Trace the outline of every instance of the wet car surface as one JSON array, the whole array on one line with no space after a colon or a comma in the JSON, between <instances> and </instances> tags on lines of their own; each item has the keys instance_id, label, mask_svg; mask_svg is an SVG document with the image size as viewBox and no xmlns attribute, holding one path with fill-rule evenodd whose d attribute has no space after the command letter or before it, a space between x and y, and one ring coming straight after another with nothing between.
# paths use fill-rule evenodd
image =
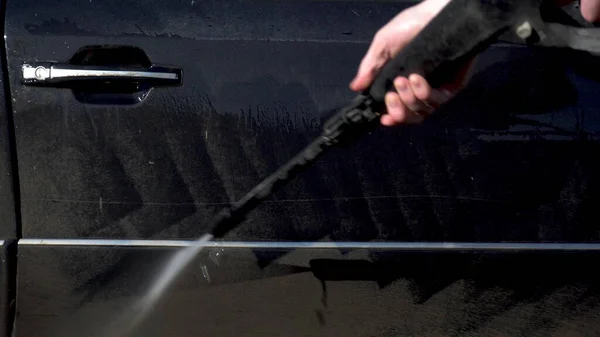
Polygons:
<instances>
[{"instance_id":1,"label":"wet car surface","mask_svg":"<svg viewBox=\"0 0 600 337\"><path fill-rule=\"evenodd\" d=\"M16 213L13 193L0 203L5 244L16 243L17 251L5 261L7 321L15 310L14 336L104 336L120 334L129 307L142 297L172 252L208 231L209 221L218 210L242 195L308 143L319 131L326 110L344 104L354 96L347 87L375 31L412 2L320 1L63 1L52 5L40 0L6 1L4 75L8 108L1 121L9 137L0 140L0 168L12 174L0 177L0 186L10 192L17 176ZM352 146L336 149L256 209L242 225L197 258L133 335L141 336L283 336L590 336L600 331L594 265L600 228L597 221L598 179L598 76L591 70L598 60L580 53L496 45L480 56L471 86L422 125L378 129ZM131 95L99 94L77 86L64 88L26 86L20 82L23 63L61 62L81 67L92 64L163 65L183 69L183 85L144 89ZM11 265L18 267L11 287ZM15 137L11 156L10 133Z\"/></svg>"}]
</instances>

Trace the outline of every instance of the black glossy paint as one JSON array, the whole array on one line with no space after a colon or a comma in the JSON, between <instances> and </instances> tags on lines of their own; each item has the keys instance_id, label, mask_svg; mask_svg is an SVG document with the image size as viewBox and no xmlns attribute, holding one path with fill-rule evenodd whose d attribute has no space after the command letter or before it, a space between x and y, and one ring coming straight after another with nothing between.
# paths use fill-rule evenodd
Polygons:
<instances>
[{"instance_id":1,"label":"black glossy paint","mask_svg":"<svg viewBox=\"0 0 600 337\"><path fill-rule=\"evenodd\" d=\"M318 110L340 104L351 97L346 85L367 41L380 25L404 5L386 3L202 1L136 3L119 1L99 2L64 2L49 9L44 1L9 3L7 27L9 58L13 81L19 154L22 163L23 233L27 237L194 237L201 233L207 220L225 202L240 195L304 144L319 127ZM69 60L78 49L89 44L123 44L141 47L153 62L184 67L184 87L156 90L139 106L96 106L79 104L68 90L31 88L19 85L18 69L25 60ZM293 221L302 228L331 213L336 204L303 202L301 212L318 216L276 218L271 213L253 218L276 230L271 234L257 232L252 225L236 236L242 238L292 238L298 234L275 225ZM318 173L307 191L298 183L278 198L289 199L314 197L330 199L351 196L339 188L331 194L324 191L344 181L344 169L341 174ZM275 203L276 209L288 212L295 203ZM340 163L337 159L325 167L330 170ZM116 15L110 25L105 25L108 15ZM323 234L312 231L308 235L314 238Z\"/></svg>"},{"instance_id":2,"label":"black glossy paint","mask_svg":"<svg viewBox=\"0 0 600 337\"><path fill-rule=\"evenodd\" d=\"M346 87L373 33L404 5L389 3L343 2L194 1L144 2L65 2L48 8L43 1L25 0L8 4L7 37L21 175L23 229L24 237L195 238L205 230L207 222L222 205L240 196L297 151L319 130L319 110L345 103L352 95ZM598 125L595 97L599 86L565 69L582 64L582 56L496 47L482 56L480 76L450 110L449 119L432 119L426 126L380 130L352 148L333 153L250 216L246 225L230 235L232 239L284 240L315 240L327 237L334 240L564 240L568 241L597 240L598 232L594 200L598 200L596 173L596 133ZM183 87L154 90L142 105L132 106L88 106L77 101L70 91L20 86L18 72L21 63L32 60L68 61L82 46L100 44L134 45L145 50L152 62L182 66L185 76ZM105 25L108 15L116 15L110 25Z\"/></svg>"},{"instance_id":3,"label":"black glossy paint","mask_svg":"<svg viewBox=\"0 0 600 337\"><path fill-rule=\"evenodd\" d=\"M253 258L258 253L246 249L218 249L204 250L155 309L130 336L373 336L381 337L396 336L595 336L600 332L599 279L594 267L599 257L597 253L538 253L502 254L448 253L422 254L387 251L398 259L395 263L372 264L367 256L384 252L355 250L342 255L336 250L302 249L279 249L276 254L286 256L261 269ZM129 316L128 309L140 298L171 250L154 248L85 247L81 246L61 247L20 245L20 288L19 311L16 336L32 337L119 336ZM111 266L113 260L105 257L109 254L135 254L138 260L112 283L103 285L103 280L90 280L97 271ZM71 262L86 261L86 267L65 273L55 273L64 263L65 252ZM329 275L321 283L324 262ZM43 277L45 282L35 281Z\"/></svg>"},{"instance_id":4,"label":"black glossy paint","mask_svg":"<svg viewBox=\"0 0 600 337\"><path fill-rule=\"evenodd\" d=\"M323 110L346 103L354 95L346 88L375 31L409 3L345 1L187 1L67 0L51 4L42 0L8 0L6 37L21 186L23 235L28 238L195 238L205 232L208 220L225 204L237 198L304 146L318 132ZM378 130L352 148L337 150L266 203L226 239L272 241L336 240L341 241L545 241L597 242L600 231L596 208L600 197L598 132L600 128L597 99L600 88L594 66L598 61L577 54L496 46L481 56L472 86L424 125ZM361 262L338 274L356 281L326 283L328 307L324 307L322 284L306 268L314 258L341 258L341 251L239 251L231 248L225 254L244 258L230 260L212 274L213 285L204 285L198 264L176 287L140 335L244 335L251 336L314 335L387 336L403 335L576 336L597 333L597 280L592 274L595 255L572 254L463 256L395 254L372 250L355 254L378 265ZM19 246L17 336L79 336L106 326L120 308L142 293L165 251L149 248ZM140 105L93 105L80 103L69 90L21 86L18 72L23 62L68 61L81 47L106 44L142 47L152 62L184 68L183 87L154 89ZM259 265L292 275L249 280L263 274Z\"/></svg>"}]
</instances>

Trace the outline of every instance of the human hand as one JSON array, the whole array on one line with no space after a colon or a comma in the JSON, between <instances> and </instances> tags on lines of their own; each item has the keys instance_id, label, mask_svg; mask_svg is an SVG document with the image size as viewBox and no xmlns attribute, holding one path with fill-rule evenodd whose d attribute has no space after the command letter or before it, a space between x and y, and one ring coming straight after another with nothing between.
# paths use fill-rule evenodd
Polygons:
<instances>
[{"instance_id":1,"label":"human hand","mask_svg":"<svg viewBox=\"0 0 600 337\"><path fill-rule=\"evenodd\" d=\"M401 12L377 32L370 47L360 64L357 74L350 84L350 88L355 91L361 91L368 88L379 71L387 61L396 56L400 50L410 42L445 6L451 0L425 0ZM465 65L452 82L438 88L432 88L425 78L416 74L411 74L408 78L400 76L394 80L395 91L386 94L385 101L387 113L382 115L381 120L382 125L390 126L404 123L415 124L420 123L436 109L449 100L464 87L469 78L474 62L474 58ZM600 20L600 0L581 0L581 11L584 18L591 22ZM564 5L574 0L556 0L559 5Z\"/></svg>"},{"instance_id":2,"label":"human hand","mask_svg":"<svg viewBox=\"0 0 600 337\"><path fill-rule=\"evenodd\" d=\"M441 10L450 0L426 0L401 12L387 24L378 31L373 40L371 45L361 63L356 76L350 84L351 90L360 91L367 89L379 71L388 60L392 58L416 36ZM404 123L416 124L421 122L438 107L450 99L462 86L472 62L461 73L456 80L440 88L432 88L422 75L413 74L407 77L399 76L394 81L395 92L386 93L385 100L387 113L381 116L381 124L389 126Z\"/></svg>"}]
</instances>

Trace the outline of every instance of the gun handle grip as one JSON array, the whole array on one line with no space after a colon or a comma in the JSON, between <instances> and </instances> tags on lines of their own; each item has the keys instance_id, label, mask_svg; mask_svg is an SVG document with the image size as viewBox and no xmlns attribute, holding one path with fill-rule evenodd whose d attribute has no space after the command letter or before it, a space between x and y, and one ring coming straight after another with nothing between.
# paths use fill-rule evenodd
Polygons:
<instances>
[{"instance_id":1,"label":"gun handle grip","mask_svg":"<svg viewBox=\"0 0 600 337\"><path fill-rule=\"evenodd\" d=\"M494 42L494 37L498 36L514 22L514 16L509 14L518 10L513 6L513 1L498 1L491 5L492 1L464 0L451 0L439 13L399 54L384 65L368 90L368 94L376 101L383 102L387 92L393 89L393 80L399 76L408 76L414 73L424 76L434 88L453 80L452 76L470 60ZM498 3L506 3L506 6L498 5Z\"/></svg>"}]
</instances>

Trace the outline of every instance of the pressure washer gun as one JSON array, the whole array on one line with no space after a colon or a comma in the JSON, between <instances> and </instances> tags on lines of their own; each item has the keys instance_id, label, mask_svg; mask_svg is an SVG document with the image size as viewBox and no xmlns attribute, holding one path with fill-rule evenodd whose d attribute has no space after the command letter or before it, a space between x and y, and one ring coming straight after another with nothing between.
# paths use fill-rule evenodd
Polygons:
<instances>
[{"instance_id":1,"label":"pressure washer gun","mask_svg":"<svg viewBox=\"0 0 600 337\"><path fill-rule=\"evenodd\" d=\"M573 49L594 54L600 53L600 30L581 26L556 5L556 0L451 0L429 24L395 57L382 68L370 87L352 100L349 105L341 109L325 123L321 134L301 152L260 183L242 198L219 213L214 220L212 234L214 238L222 237L244 220L245 216L275 191L320 157L330 147L357 139L377 126L381 112L385 111L384 95L393 88L393 80L399 76L407 76L414 73L424 76L433 87L450 82L452 74L461 66L494 43L501 42L522 44L533 46Z\"/></svg>"}]
</instances>

